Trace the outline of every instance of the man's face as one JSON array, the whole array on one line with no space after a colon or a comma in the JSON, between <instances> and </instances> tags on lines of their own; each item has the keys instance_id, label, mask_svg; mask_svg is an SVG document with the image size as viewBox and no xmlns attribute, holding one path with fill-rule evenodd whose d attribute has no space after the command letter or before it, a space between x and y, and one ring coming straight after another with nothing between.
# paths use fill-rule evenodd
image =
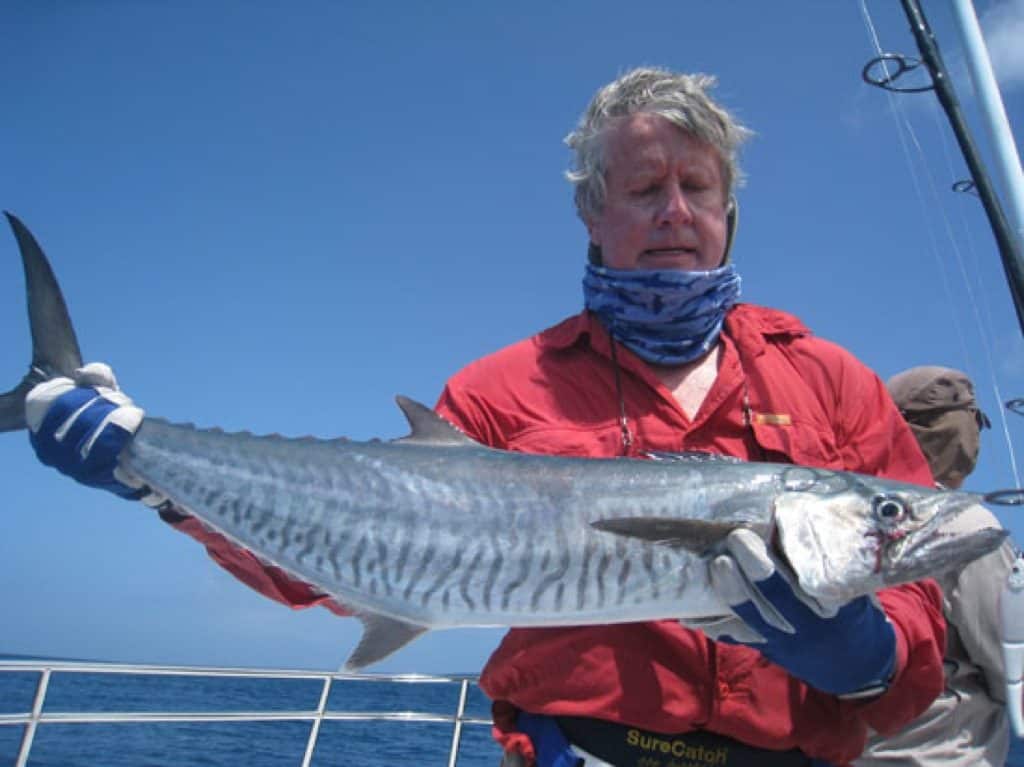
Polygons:
<instances>
[{"instance_id":1,"label":"man's face","mask_svg":"<svg viewBox=\"0 0 1024 767\"><path fill-rule=\"evenodd\" d=\"M727 236L726 197L720 160L717 152L710 146L690 136L659 115L640 113L626 118L610 131L606 141L606 199L602 212L586 221L592 243L601 247L604 266L617 269L659 269L706 270L719 267L724 257Z\"/></svg>"}]
</instances>

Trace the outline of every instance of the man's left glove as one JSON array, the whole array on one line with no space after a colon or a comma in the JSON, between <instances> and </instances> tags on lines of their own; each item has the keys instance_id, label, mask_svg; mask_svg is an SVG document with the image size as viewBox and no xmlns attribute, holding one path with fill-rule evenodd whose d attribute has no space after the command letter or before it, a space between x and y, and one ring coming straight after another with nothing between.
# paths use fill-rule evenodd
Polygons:
<instances>
[{"instance_id":1,"label":"man's left glove","mask_svg":"<svg viewBox=\"0 0 1024 767\"><path fill-rule=\"evenodd\" d=\"M736 631L731 637L725 629L718 638L724 641L740 642L759 650L766 658L816 689L845 698L871 697L884 692L895 669L896 641L894 629L873 596L862 596L841 605L825 605L802 591L784 566L775 561L762 538L748 528L731 532L726 541L726 552L714 558L709 565L711 583L719 595L743 621L746 632Z\"/></svg>"},{"instance_id":2,"label":"man's left glove","mask_svg":"<svg viewBox=\"0 0 1024 767\"><path fill-rule=\"evenodd\" d=\"M43 382L32 389L26 397L26 419L30 432L30 441L40 461L88 486L102 488L125 498L142 501L148 505L157 506L167 499L118 468L118 457L142 423L144 411L136 406L119 388L112 370L103 363L91 363L75 371L72 378L59 377Z\"/></svg>"}]
</instances>

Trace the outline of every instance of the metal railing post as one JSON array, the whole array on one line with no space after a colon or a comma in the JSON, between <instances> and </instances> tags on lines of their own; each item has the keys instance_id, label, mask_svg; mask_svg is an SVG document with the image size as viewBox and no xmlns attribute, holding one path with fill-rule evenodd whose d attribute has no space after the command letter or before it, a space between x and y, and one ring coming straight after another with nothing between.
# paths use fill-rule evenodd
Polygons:
<instances>
[{"instance_id":1,"label":"metal railing post","mask_svg":"<svg viewBox=\"0 0 1024 767\"><path fill-rule=\"evenodd\" d=\"M325 677L316 716L312 721L310 733L301 767L310 767L318 738L324 714L326 710L333 678L329 675Z\"/></svg>"},{"instance_id":2,"label":"metal railing post","mask_svg":"<svg viewBox=\"0 0 1024 767\"><path fill-rule=\"evenodd\" d=\"M457 760L461 738L461 734L469 683L468 679L461 679L459 699L456 712L453 730L452 743L449 756L448 767L456 767Z\"/></svg>"},{"instance_id":3,"label":"metal railing post","mask_svg":"<svg viewBox=\"0 0 1024 767\"><path fill-rule=\"evenodd\" d=\"M37 686L30 719L26 724L17 758L15 762L15 767L26 767L34 737L42 712L51 673L51 668L42 668Z\"/></svg>"}]
</instances>

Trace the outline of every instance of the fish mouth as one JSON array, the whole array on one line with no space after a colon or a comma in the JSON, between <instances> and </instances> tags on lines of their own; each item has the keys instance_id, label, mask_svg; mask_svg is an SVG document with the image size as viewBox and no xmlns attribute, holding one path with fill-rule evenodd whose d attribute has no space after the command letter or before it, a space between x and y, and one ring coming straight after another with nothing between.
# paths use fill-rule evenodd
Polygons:
<instances>
[{"instance_id":1,"label":"fish mouth","mask_svg":"<svg viewBox=\"0 0 1024 767\"><path fill-rule=\"evenodd\" d=\"M927 523L898 539L883 544L880 564L882 577L886 585L895 585L938 575L964 566L998 548L1010 533L999 526L972 526L971 519L975 516L966 512L977 509L987 517L992 517L980 504L981 496L958 492L953 493L941 493L917 503L929 518Z\"/></svg>"}]
</instances>

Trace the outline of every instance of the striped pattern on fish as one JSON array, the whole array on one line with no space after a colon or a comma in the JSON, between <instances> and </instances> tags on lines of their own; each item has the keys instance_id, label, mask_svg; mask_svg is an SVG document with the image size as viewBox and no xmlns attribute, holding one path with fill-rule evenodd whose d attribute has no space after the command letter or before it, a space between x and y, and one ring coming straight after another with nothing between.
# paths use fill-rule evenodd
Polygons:
<instances>
[{"instance_id":1,"label":"striped pattern on fish","mask_svg":"<svg viewBox=\"0 0 1024 767\"><path fill-rule=\"evenodd\" d=\"M669 462L539 457L491 450L463 438L456 444L326 441L223 433L147 419L122 459L123 467L223 534L277 566L312 583L350 607L372 610L426 626L570 625L723 614L729 611L708 588L703 560L691 551L596 530L589 523L607 518L654 517L768 525L779 469L757 464L722 464L710 483L707 470ZM729 504L739 482L764 488L756 503Z\"/></svg>"}]
</instances>

